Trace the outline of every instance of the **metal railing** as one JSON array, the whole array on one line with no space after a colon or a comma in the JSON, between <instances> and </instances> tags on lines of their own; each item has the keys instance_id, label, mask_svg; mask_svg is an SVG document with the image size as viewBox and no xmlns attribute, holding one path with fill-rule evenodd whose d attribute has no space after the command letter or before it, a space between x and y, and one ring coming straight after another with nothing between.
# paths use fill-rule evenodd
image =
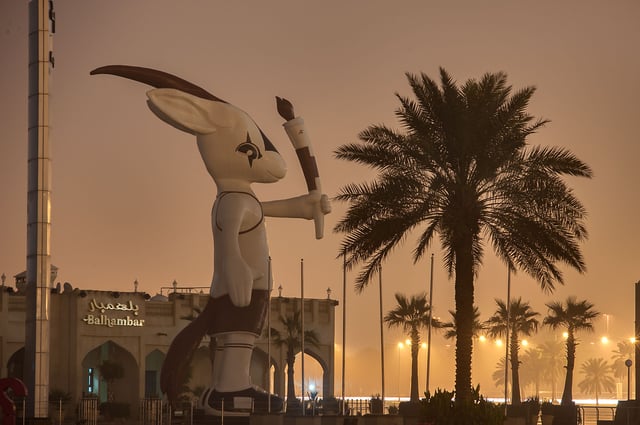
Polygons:
<instances>
[{"instance_id":1,"label":"metal railing","mask_svg":"<svg viewBox=\"0 0 640 425\"><path fill-rule=\"evenodd\" d=\"M78 404L78 419L77 423L83 425L96 425L99 413L98 408L98 397L86 397L81 399Z\"/></svg>"}]
</instances>

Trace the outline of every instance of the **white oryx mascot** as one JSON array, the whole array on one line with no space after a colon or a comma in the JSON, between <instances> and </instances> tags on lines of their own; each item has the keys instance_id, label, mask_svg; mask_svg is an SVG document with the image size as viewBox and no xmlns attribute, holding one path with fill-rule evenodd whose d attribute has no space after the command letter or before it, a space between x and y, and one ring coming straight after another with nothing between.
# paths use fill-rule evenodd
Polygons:
<instances>
[{"instance_id":1,"label":"white oryx mascot","mask_svg":"<svg viewBox=\"0 0 640 425\"><path fill-rule=\"evenodd\" d=\"M208 303L202 313L176 336L172 342L161 371L161 388L172 402L176 400L193 354L207 333L216 339L216 350L211 386L201 397L201 407L209 414L242 415L250 398L255 412L266 412L269 405L272 412L282 411L283 400L252 385L249 370L254 345L262 330L268 307L271 279L264 217L286 217L312 219L316 220L316 237L322 237L322 217L331 211L328 197L320 193L318 172L302 119L294 116L293 105L285 99L277 98L277 110L285 120L284 127L296 149L304 171L309 193L295 198L266 202L259 201L251 188L251 183L273 183L283 178L287 170L284 161L273 145L247 113L193 84L170 74L146 68L120 65L111 65L92 70L91 74L112 74L144 83L156 88L147 92L148 106L157 117L176 128L196 136L197 146L207 170L215 182L217 193L211 215L214 244L213 275Z\"/></svg>"}]
</instances>

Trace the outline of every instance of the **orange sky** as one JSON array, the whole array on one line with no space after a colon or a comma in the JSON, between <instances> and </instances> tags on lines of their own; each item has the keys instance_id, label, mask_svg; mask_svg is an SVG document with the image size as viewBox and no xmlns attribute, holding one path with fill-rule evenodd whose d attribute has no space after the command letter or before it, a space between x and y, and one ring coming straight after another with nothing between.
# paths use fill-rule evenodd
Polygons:
<instances>
[{"instance_id":1,"label":"orange sky","mask_svg":"<svg viewBox=\"0 0 640 425\"><path fill-rule=\"evenodd\" d=\"M541 293L532 280L521 273L513 277L512 294L527 299L541 313L547 312L543 303L573 295L593 301L599 310L609 315L609 333L616 341L633 333L633 282L637 281L638 199L638 99L640 95L640 4L634 0L612 2L592 1L483 2L379 1L268 2L56 0L57 32L54 38L55 67L51 89L53 179L52 262L60 268L59 280L81 288L131 290L136 278L141 289L152 294L175 279L184 286L208 286L212 275L212 248L209 217L215 189L201 162L193 138L162 123L145 108L145 86L114 77L89 75L90 69L107 64L131 64L166 70L200 85L248 111L279 148L290 168L287 177L278 184L254 187L263 200L298 195L307 189L275 108L274 95L290 98L310 130L325 192L333 197L342 185L372 177L366 169L334 159L332 153L340 144L356 141L358 132L376 122L395 127L396 92L409 94L404 72L425 72L436 78L439 65L444 67L460 82L486 72L505 71L516 88L534 84L538 89L529 111L552 121L529 143L567 147L593 168L595 179L569 181L588 210L589 241L583 245L588 273L566 272L566 285L550 296ZM0 271L10 277L25 269L27 122L27 1L0 1L0 218ZM326 238L316 242L312 223L271 218L268 223L275 286L283 285L285 297L299 295L299 259L305 258L305 296L326 297L326 287L332 287L334 298L341 298L342 272L337 255L340 237L330 232L345 208L334 202L334 212L326 218ZM395 291L411 294L427 289L428 259L412 267L409 243L384 265L384 310L391 309ZM348 335L355 349L378 345L376 287L355 295L349 282ZM506 270L488 251L476 284L476 299L484 318L493 312L493 297L505 297ZM446 317L453 306L453 287L442 268L440 251L436 248L434 304L436 314ZM390 332L388 340L392 351L401 335ZM604 319L598 324L598 335L607 331Z\"/></svg>"}]
</instances>

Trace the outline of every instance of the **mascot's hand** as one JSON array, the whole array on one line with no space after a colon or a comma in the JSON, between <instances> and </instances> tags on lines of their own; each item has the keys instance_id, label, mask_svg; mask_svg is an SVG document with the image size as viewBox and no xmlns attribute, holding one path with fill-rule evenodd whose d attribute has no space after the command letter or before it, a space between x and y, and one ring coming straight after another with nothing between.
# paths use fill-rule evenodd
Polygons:
<instances>
[{"instance_id":1,"label":"mascot's hand","mask_svg":"<svg viewBox=\"0 0 640 425\"><path fill-rule=\"evenodd\" d=\"M323 215L329 214L331 211L331 204L329 199L327 195L312 191L311 193L304 195L300 196L299 199L302 203L301 213L301 217L309 220L314 218L316 211L320 211Z\"/></svg>"}]
</instances>

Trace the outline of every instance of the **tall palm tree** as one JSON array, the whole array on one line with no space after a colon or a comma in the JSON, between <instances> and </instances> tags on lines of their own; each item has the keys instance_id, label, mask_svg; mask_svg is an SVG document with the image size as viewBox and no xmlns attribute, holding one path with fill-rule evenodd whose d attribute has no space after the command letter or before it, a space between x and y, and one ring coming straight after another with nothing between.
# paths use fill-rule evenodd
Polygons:
<instances>
[{"instance_id":1,"label":"tall palm tree","mask_svg":"<svg viewBox=\"0 0 640 425\"><path fill-rule=\"evenodd\" d=\"M444 252L444 261L450 276L454 277L457 320L455 393L457 404L466 404L472 401L471 371L474 293L474 279L483 260L484 250L483 237L488 240L499 258L511 269L522 269L538 281L543 290L552 291L556 283L564 282L557 263L564 263L581 272L586 269L578 243L588 236L583 221L586 213L584 207L562 179L563 175L591 177L590 167L563 148L527 146L526 138L547 123L527 113L526 109L535 90L532 86L513 92L504 73L487 74L478 80L472 79L458 86L445 70L440 69L440 85L425 74L407 76L414 98L397 95L401 107L396 112L404 131L397 131L383 125L373 125L359 134L360 142L343 145L336 152L337 158L362 164L378 170L377 179L370 183L352 183L340 189L337 199L350 203L346 215L336 224L335 231L345 233L340 252L346 254L347 268L363 265L355 284L361 290L370 282L379 266L413 229L420 232L413 253L414 261L419 261L438 235Z\"/></svg>"},{"instance_id":2,"label":"tall palm tree","mask_svg":"<svg viewBox=\"0 0 640 425\"><path fill-rule=\"evenodd\" d=\"M578 343L576 337L577 331L594 331L593 323L600 313L593 309L595 305L585 300L577 301L576 297L570 296L563 302L554 302L546 304L549 309L548 315L543 319L543 324L550 327L551 329L566 328L567 333L566 344L566 374L564 387L561 402L562 405L570 405L572 402L572 395L573 373L575 365L575 354Z\"/></svg>"},{"instance_id":3,"label":"tall palm tree","mask_svg":"<svg viewBox=\"0 0 640 425\"><path fill-rule=\"evenodd\" d=\"M538 330L539 322L537 318L540 314L532 310L528 302L523 302L520 297L511 301L508 310L506 303L502 300L496 298L497 311L484 323L488 330L488 334L492 337L497 337L506 336L508 329L509 337L509 350L512 375L512 405L518 405L521 403L519 370L519 364L520 336L530 336Z\"/></svg>"},{"instance_id":4,"label":"tall palm tree","mask_svg":"<svg viewBox=\"0 0 640 425\"><path fill-rule=\"evenodd\" d=\"M282 326L283 332L276 328L271 327L271 337L275 346L286 349L286 353L285 358L287 366L287 403L288 407L294 405L297 401L295 391L294 371L295 355L302 350L302 337L301 315L299 310L295 310L291 315L280 315L278 319ZM319 337L315 331L305 329L304 334L305 345L319 346Z\"/></svg>"},{"instance_id":5,"label":"tall palm tree","mask_svg":"<svg viewBox=\"0 0 640 425\"><path fill-rule=\"evenodd\" d=\"M635 358L635 345L629 341L622 341L617 343L617 348L613 352L613 363L612 367L614 376L622 382L626 379L631 380L635 368L628 368L625 363L626 361ZM628 382L627 388L631 388L631 382Z\"/></svg>"},{"instance_id":6,"label":"tall palm tree","mask_svg":"<svg viewBox=\"0 0 640 425\"><path fill-rule=\"evenodd\" d=\"M562 374L565 355L564 350L564 345L561 341L553 340L549 340L540 345L540 349L542 353L543 365L541 373L543 377L551 386L551 396L552 400L556 400L557 396L557 383Z\"/></svg>"},{"instance_id":7,"label":"tall palm tree","mask_svg":"<svg viewBox=\"0 0 640 425\"><path fill-rule=\"evenodd\" d=\"M421 339L420 336L420 328L429 328L429 319L430 307L427 301L426 293L421 293L407 298L404 294L396 293L395 297L397 305L385 315L384 321L389 328L396 327L400 327L409 337L411 341L411 372L410 395L410 402L419 402L418 371L418 357ZM432 319L432 326L437 329L440 325L438 321Z\"/></svg>"},{"instance_id":8,"label":"tall palm tree","mask_svg":"<svg viewBox=\"0 0 640 425\"><path fill-rule=\"evenodd\" d=\"M580 390L590 394L594 392L597 406L599 403L599 394L603 391L614 391L616 386L612 373L612 366L602 358L590 358L581 365L581 372L584 376L584 379L578 383Z\"/></svg>"}]
</instances>

